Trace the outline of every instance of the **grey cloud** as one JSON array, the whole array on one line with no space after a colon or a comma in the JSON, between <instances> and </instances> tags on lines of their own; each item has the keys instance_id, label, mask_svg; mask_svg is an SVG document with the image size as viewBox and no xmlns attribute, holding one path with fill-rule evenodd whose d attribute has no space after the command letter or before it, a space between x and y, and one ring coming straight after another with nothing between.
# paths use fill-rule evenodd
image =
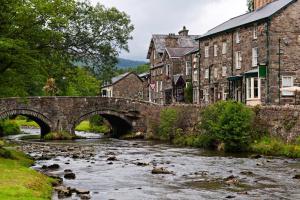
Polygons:
<instances>
[{"instance_id":1,"label":"grey cloud","mask_svg":"<svg viewBox=\"0 0 300 200\"><path fill-rule=\"evenodd\" d=\"M238 15L246 12L246 0L92 0L93 3L99 3L103 4L107 7L116 7L120 10L125 12L130 16L135 28L133 35L134 39L129 42L130 53L124 52L121 53L121 57L130 59L145 60L146 54L150 40L152 34L159 33L165 34L172 33L177 33L182 27L184 25L189 29L191 34L202 34L220 23Z\"/></svg>"}]
</instances>

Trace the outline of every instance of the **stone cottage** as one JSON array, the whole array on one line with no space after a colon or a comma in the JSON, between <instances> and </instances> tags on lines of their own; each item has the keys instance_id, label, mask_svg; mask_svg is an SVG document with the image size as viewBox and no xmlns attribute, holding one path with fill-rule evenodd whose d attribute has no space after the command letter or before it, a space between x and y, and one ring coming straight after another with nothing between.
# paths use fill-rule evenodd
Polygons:
<instances>
[{"instance_id":1,"label":"stone cottage","mask_svg":"<svg viewBox=\"0 0 300 200\"><path fill-rule=\"evenodd\" d=\"M147 92L144 88L145 85L148 80L146 75L144 73L142 77L133 72L128 72L113 78L112 79L110 83L104 85L101 89L101 93L103 97L110 97L121 98L136 99L143 100L148 96Z\"/></svg>"},{"instance_id":2,"label":"stone cottage","mask_svg":"<svg viewBox=\"0 0 300 200\"><path fill-rule=\"evenodd\" d=\"M190 72L191 67L191 63L186 63L184 59L184 55L198 45L195 39L200 36L194 35L189 35L185 26L181 31L179 31L178 35L173 34L165 35L153 35L150 44L147 57L150 61L150 73L149 96L149 100L156 103L163 104L170 104L176 102L184 102L184 89L186 85L186 82L191 80L191 76Z\"/></svg>"},{"instance_id":3,"label":"stone cottage","mask_svg":"<svg viewBox=\"0 0 300 200\"><path fill-rule=\"evenodd\" d=\"M234 18L210 30L205 34L198 38L200 55L199 70L200 90L199 94L200 104L207 104L213 103L219 100L233 99L237 101L243 102L248 105L269 104L292 104L294 101L294 93L280 90L283 88L298 85L300 84L300 2L296 0L273 0L266 1L258 0L254 0L254 11Z\"/></svg>"}]
</instances>

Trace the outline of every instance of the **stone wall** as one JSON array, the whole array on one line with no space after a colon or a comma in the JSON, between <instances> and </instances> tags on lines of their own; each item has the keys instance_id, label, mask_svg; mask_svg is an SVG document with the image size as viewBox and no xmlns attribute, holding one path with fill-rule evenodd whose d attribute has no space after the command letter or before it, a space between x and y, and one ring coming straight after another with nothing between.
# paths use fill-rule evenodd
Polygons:
<instances>
[{"instance_id":1,"label":"stone wall","mask_svg":"<svg viewBox=\"0 0 300 200\"><path fill-rule=\"evenodd\" d=\"M268 106L266 107L262 107L259 112L259 116L261 119L263 124L265 124L268 129L269 133L273 136L281 138L287 142L291 142L295 140L299 135L300 137L300 107L298 106L287 106L283 107L275 106Z\"/></svg>"}]
</instances>

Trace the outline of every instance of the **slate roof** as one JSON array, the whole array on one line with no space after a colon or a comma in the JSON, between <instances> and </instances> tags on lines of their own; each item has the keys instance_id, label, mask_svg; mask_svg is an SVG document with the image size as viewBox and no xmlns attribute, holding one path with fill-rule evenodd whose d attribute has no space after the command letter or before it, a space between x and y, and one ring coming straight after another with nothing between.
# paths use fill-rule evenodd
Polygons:
<instances>
[{"instance_id":1,"label":"slate roof","mask_svg":"<svg viewBox=\"0 0 300 200\"><path fill-rule=\"evenodd\" d=\"M276 0L266 5L265 6L254 11L231 19L221 24L210 30L206 33L197 39L199 39L204 38L209 36L229 30L235 28L241 27L241 26L256 22L262 20L266 19L272 16L286 7L290 4L296 1L297 0Z\"/></svg>"},{"instance_id":2,"label":"slate roof","mask_svg":"<svg viewBox=\"0 0 300 200\"><path fill-rule=\"evenodd\" d=\"M142 81L140 76L133 72L127 72L125 73L120 75L112 78L111 81L112 82L107 83L102 86L102 88L105 88L111 86L115 84L124 78L131 74L134 74L135 75Z\"/></svg>"},{"instance_id":3,"label":"slate roof","mask_svg":"<svg viewBox=\"0 0 300 200\"><path fill-rule=\"evenodd\" d=\"M189 52L195 48L192 47L188 47L184 48L166 48L166 52L167 52L170 58L179 58L185 55Z\"/></svg>"},{"instance_id":4,"label":"slate roof","mask_svg":"<svg viewBox=\"0 0 300 200\"><path fill-rule=\"evenodd\" d=\"M172 37L177 39L177 47L193 47L197 45L197 43L196 39L200 37L200 35L190 35L186 36L176 35L169 36L171 35L164 35L154 34L151 41L147 56L147 59L149 59L151 55L151 51L152 45L153 45L158 53L164 53L166 47L166 40L168 37Z\"/></svg>"},{"instance_id":5,"label":"slate roof","mask_svg":"<svg viewBox=\"0 0 300 200\"><path fill-rule=\"evenodd\" d=\"M186 55L199 52L199 46L198 46L196 47L195 47L189 51L184 55Z\"/></svg>"}]
</instances>

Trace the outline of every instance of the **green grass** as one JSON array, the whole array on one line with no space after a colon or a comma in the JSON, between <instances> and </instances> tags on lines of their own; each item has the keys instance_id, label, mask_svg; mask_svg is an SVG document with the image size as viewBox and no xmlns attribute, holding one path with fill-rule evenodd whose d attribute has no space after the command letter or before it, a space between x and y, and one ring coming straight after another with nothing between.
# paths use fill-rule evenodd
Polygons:
<instances>
[{"instance_id":1,"label":"green grass","mask_svg":"<svg viewBox=\"0 0 300 200\"><path fill-rule=\"evenodd\" d=\"M62 131L60 132L54 132L48 133L48 134L44 136L44 140L69 140L76 139L76 136L73 135L67 132Z\"/></svg>"},{"instance_id":2,"label":"green grass","mask_svg":"<svg viewBox=\"0 0 300 200\"><path fill-rule=\"evenodd\" d=\"M39 126L36 122L32 121L28 121L25 119L26 120L22 119L17 119L15 120L11 120L13 121L20 127L32 127L39 128Z\"/></svg>"},{"instance_id":3,"label":"green grass","mask_svg":"<svg viewBox=\"0 0 300 200\"><path fill-rule=\"evenodd\" d=\"M21 134L20 128L14 121L8 120L3 120L1 121L0 122L0 138L1 136L16 135Z\"/></svg>"},{"instance_id":4,"label":"green grass","mask_svg":"<svg viewBox=\"0 0 300 200\"><path fill-rule=\"evenodd\" d=\"M52 188L51 184L54 180L43 175L39 173L34 170L29 168L33 163L31 159L22 153L16 151L12 149L8 149L14 159L7 159L0 157L0 199L6 200L10 199L19 200L36 200L51 199L52 193Z\"/></svg>"},{"instance_id":5,"label":"green grass","mask_svg":"<svg viewBox=\"0 0 300 200\"><path fill-rule=\"evenodd\" d=\"M262 154L267 155L280 156L284 156L292 158L300 158L300 145L297 140L297 142L293 144L287 144L282 141L282 140L275 138L265 137L251 145L251 148L253 152Z\"/></svg>"},{"instance_id":6,"label":"green grass","mask_svg":"<svg viewBox=\"0 0 300 200\"><path fill-rule=\"evenodd\" d=\"M36 140L41 139L41 136L39 135L26 135L19 138L22 140Z\"/></svg>"},{"instance_id":7,"label":"green grass","mask_svg":"<svg viewBox=\"0 0 300 200\"><path fill-rule=\"evenodd\" d=\"M83 121L74 129L77 131L93 132L96 133L106 133L110 131L109 127L105 126L107 125L97 126L91 126L89 121Z\"/></svg>"}]
</instances>

